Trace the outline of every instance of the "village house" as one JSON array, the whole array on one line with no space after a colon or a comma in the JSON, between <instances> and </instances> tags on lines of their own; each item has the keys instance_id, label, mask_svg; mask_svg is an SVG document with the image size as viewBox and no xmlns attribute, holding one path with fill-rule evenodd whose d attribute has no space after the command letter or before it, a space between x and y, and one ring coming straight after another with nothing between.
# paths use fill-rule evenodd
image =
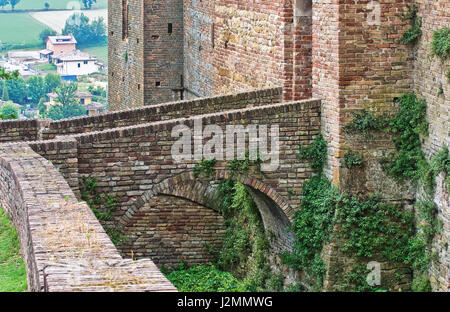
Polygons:
<instances>
[{"instance_id":1,"label":"village house","mask_svg":"<svg viewBox=\"0 0 450 312\"><path fill-rule=\"evenodd\" d=\"M86 114L90 116L98 114L104 112L106 109L106 105L93 101L93 95L88 92L76 92L75 97L80 104L86 109ZM49 98L49 102L44 103L48 110L51 106L58 105L62 105L57 99L58 95L54 92L46 94Z\"/></svg>"},{"instance_id":2,"label":"village house","mask_svg":"<svg viewBox=\"0 0 450 312\"><path fill-rule=\"evenodd\" d=\"M51 55L55 57L64 53L75 51L77 42L75 38L71 35L61 36L49 36L46 40L46 50L41 50L41 55Z\"/></svg>"},{"instance_id":3,"label":"village house","mask_svg":"<svg viewBox=\"0 0 450 312\"><path fill-rule=\"evenodd\" d=\"M97 72L99 68L96 57L90 55L90 54L77 50L61 54L53 59L53 63L57 66L57 72L63 80L68 80L75 81L77 76L84 75L88 75L92 73Z\"/></svg>"}]
</instances>

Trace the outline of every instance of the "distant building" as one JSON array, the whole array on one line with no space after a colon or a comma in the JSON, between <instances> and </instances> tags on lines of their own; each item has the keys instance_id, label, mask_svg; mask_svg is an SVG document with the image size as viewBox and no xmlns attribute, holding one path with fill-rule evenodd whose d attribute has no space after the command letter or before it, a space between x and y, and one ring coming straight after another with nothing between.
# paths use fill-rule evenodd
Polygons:
<instances>
[{"instance_id":1,"label":"distant building","mask_svg":"<svg viewBox=\"0 0 450 312\"><path fill-rule=\"evenodd\" d=\"M47 53L47 55L49 55L49 51L53 52L51 57L56 57L64 53L75 51L77 42L73 35L68 35L66 36L49 36L46 40L46 50L41 51L41 55L43 54L42 52Z\"/></svg>"},{"instance_id":2,"label":"distant building","mask_svg":"<svg viewBox=\"0 0 450 312\"><path fill-rule=\"evenodd\" d=\"M96 57L92 56L88 53L84 53L76 49L75 51L64 53L57 56L53 56L53 62L57 67L57 73L65 80L76 80L76 77L82 75L88 75L92 73L97 72L99 68Z\"/></svg>"},{"instance_id":3,"label":"distant building","mask_svg":"<svg viewBox=\"0 0 450 312\"><path fill-rule=\"evenodd\" d=\"M87 92L77 92L76 91L75 96L78 101L86 110L86 114L90 116L98 114L104 112L106 109L106 105L96 102L92 101L93 96L91 93ZM48 110L51 106L58 105L62 105L57 100L58 95L57 94L53 92L54 93L48 93L47 95L49 98L49 102L44 103Z\"/></svg>"}]
</instances>

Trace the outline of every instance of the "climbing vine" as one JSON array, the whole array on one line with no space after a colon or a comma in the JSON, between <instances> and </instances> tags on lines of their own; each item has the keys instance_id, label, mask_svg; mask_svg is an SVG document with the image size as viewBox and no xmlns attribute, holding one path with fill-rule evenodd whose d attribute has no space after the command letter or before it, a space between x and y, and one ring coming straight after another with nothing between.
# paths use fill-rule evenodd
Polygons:
<instances>
[{"instance_id":1,"label":"climbing vine","mask_svg":"<svg viewBox=\"0 0 450 312\"><path fill-rule=\"evenodd\" d=\"M342 164L347 168L350 169L355 166L359 167L363 167L364 166L364 162L363 155L359 154L356 153L350 150L348 151L347 151L342 160Z\"/></svg>"},{"instance_id":2,"label":"climbing vine","mask_svg":"<svg viewBox=\"0 0 450 312\"><path fill-rule=\"evenodd\" d=\"M433 55L437 56L442 59L441 60L445 61L450 55L450 27L446 27L436 31L433 33L432 44L432 51Z\"/></svg>"},{"instance_id":3,"label":"climbing vine","mask_svg":"<svg viewBox=\"0 0 450 312\"><path fill-rule=\"evenodd\" d=\"M205 178L210 178L214 175L216 171L215 171L214 167L216 164L216 159L211 159L209 160L204 160L198 163L196 163L193 171L194 173L194 177L197 178L201 176Z\"/></svg>"},{"instance_id":4,"label":"climbing vine","mask_svg":"<svg viewBox=\"0 0 450 312\"><path fill-rule=\"evenodd\" d=\"M422 25L422 21L418 14L418 7L415 5L407 5L407 12L401 15L400 17L402 21L408 22L409 26L408 30L403 34L400 40L400 43L405 44L415 43L422 35L422 31L421 29Z\"/></svg>"},{"instance_id":5,"label":"climbing vine","mask_svg":"<svg viewBox=\"0 0 450 312\"><path fill-rule=\"evenodd\" d=\"M325 165L327 161L327 141L323 138L322 134L319 134L308 147L300 146L298 155L299 159L305 159L309 161L310 165L314 172L321 174Z\"/></svg>"},{"instance_id":6,"label":"climbing vine","mask_svg":"<svg viewBox=\"0 0 450 312\"><path fill-rule=\"evenodd\" d=\"M221 211L224 217L227 228L222 247L216 254L217 259L216 262L219 269L230 272L237 277L243 280L245 287L248 291L278 291L282 289L283 277L273 273L267 260L269 255L270 242L265 231L261 216L252 197L243 184L228 179L221 182L218 188L218 198L222 199L220 206Z\"/></svg>"},{"instance_id":7,"label":"climbing vine","mask_svg":"<svg viewBox=\"0 0 450 312\"><path fill-rule=\"evenodd\" d=\"M109 194L105 194L101 195L98 191L98 183L96 178L82 177L81 193L81 197L88 205L91 209L98 220L103 221L111 221L114 219L113 212L118 209L118 199L114 197ZM126 240L126 237L122 235L120 227L108 225L102 225L113 243L116 245Z\"/></svg>"},{"instance_id":8,"label":"climbing vine","mask_svg":"<svg viewBox=\"0 0 450 312\"><path fill-rule=\"evenodd\" d=\"M414 94L404 94L398 99L399 108L397 113L389 121L389 130L393 135L393 141L396 149L396 153L391 153L386 157L381 160L381 164L384 170L390 175L400 180L410 179L417 180L420 166L424 163L425 157L421 147L421 135L428 136L428 123L426 120L426 102L418 97Z\"/></svg>"},{"instance_id":9,"label":"climbing vine","mask_svg":"<svg viewBox=\"0 0 450 312\"><path fill-rule=\"evenodd\" d=\"M345 125L344 125L343 129L345 133L350 134L360 133L366 138L372 138L372 132L376 131L380 131L386 128L386 119L381 117L374 116L371 113L364 109L360 113L356 112L352 112L353 117L352 121Z\"/></svg>"}]
</instances>

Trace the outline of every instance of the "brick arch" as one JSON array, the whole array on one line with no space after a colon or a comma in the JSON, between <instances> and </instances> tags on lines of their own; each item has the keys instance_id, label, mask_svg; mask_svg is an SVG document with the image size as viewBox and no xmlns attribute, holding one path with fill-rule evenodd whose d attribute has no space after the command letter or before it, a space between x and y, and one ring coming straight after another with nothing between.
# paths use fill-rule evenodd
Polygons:
<instances>
[{"instance_id":1,"label":"brick arch","mask_svg":"<svg viewBox=\"0 0 450 312\"><path fill-rule=\"evenodd\" d=\"M216 203L215 193L210 184L195 178L193 171L188 171L171 178L169 178L155 185L149 190L139 197L135 204L130 207L125 214L121 217L119 221L121 225L126 225L136 212L138 212L150 199L159 194L173 196L186 199L217 211L219 209ZM234 174L233 179L265 195L277 205L291 223L294 217L294 211L287 200L271 187L250 175L244 175ZM219 180L228 179L231 175L230 170L217 169L214 180ZM174 186L181 185L186 186L182 188Z\"/></svg>"},{"instance_id":2,"label":"brick arch","mask_svg":"<svg viewBox=\"0 0 450 312\"><path fill-rule=\"evenodd\" d=\"M272 244L272 250L276 254L292 250L294 242L294 235L286 230L292 223L294 212L287 201L272 188L250 175L238 175L234 174L232 179L245 185L255 202L261 215L264 227L271 234ZM219 208L217 204L216 190L217 184L195 178L192 171L188 171L171 178L165 180L155 185L137 200L120 219L120 224L125 228L131 223L135 215L139 215L148 203L159 196L169 196L180 199L184 199L199 205L219 212ZM218 169L213 180L216 181L226 179L231 176L231 172L227 170Z\"/></svg>"}]
</instances>

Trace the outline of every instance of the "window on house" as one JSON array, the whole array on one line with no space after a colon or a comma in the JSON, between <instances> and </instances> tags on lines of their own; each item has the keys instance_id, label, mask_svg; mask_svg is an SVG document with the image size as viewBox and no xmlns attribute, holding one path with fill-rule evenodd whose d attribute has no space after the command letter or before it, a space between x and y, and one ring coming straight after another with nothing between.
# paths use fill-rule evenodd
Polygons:
<instances>
[{"instance_id":1,"label":"window on house","mask_svg":"<svg viewBox=\"0 0 450 312\"><path fill-rule=\"evenodd\" d=\"M128 0L122 0L122 39L124 40L128 38L129 21L128 19L129 7Z\"/></svg>"},{"instance_id":2,"label":"window on house","mask_svg":"<svg viewBox=\"0 0 450 312\"><path fill-rule=\"evenodd\" d=\"M82 67L81 66L81 63L78 63L78 68Z\"/></svg>"},{"instance_id":3,"label":"window on house","mask_svg":"<svg viewBox=\"0 0 450 312\"><path fill-rule=\"evenodd\" d=\"M87 65L88 63L88 61L84 61L84 64Z\"/></svg>"}]
</instances>

